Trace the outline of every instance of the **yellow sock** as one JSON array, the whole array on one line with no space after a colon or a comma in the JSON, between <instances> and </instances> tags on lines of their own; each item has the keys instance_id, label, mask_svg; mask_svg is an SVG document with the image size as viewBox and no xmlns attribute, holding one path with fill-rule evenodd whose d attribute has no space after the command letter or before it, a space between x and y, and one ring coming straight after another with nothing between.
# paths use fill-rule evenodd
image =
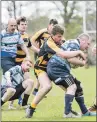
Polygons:
<instances>
[{"instance_id":1,"label":"yellow sock","mask_svg":"<svg viewBox=\"0 0 97 122\"><path fill-rule=\"evenodd\" d=\"M37 104L31 103L31 107L34 108L36 108Z\"/></svg>"}]
</instances>

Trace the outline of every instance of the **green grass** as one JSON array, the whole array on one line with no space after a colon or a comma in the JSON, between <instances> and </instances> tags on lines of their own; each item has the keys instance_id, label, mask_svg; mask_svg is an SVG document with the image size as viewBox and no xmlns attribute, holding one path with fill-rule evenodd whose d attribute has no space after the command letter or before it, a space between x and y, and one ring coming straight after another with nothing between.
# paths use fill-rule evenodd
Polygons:
<instances>
[{"instance_id":1,"label":"green grass","mask_svg":"<svg viewBox=\"0 0 97 122\"><path fill-rule=\"evenodd\" d=\"M63 118L64 106L64 91L62 91L57 85L56 87L53 83L53 88L49 93L47 96L47 98L44 98L37 107L36 112L33 117L29 119L25 118L25 111L23 110L8 110L8 101L2 108L2 121L96 121L96 117L85 117L73 119L69 119ZM85 100L86 104L88 107L92 105L94 98L96 95L96 67L91 67L88 69L80 68L72 71L73 74L80 80L81 80L84 88L84 92ZM78 112L80 112L79 106L77 104L74 99L73 105L73 109L77 111ZM33 99L32 93L29 100L29 104ZM15 106L19 106L17 104L17 99L14 104ZM35 78L36 77L32 76L34 79L35 81ZM32 75L34 74L32 73L31 73Z\"/></svg>"}]
</instances>

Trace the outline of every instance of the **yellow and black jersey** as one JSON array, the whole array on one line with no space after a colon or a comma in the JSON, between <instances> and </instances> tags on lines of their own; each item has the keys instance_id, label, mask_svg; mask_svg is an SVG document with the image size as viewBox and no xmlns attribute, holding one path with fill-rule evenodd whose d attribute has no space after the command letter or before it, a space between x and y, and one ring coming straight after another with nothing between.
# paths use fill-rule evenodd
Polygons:
<instances>
[{"instance_id":1,"label":"yellow and black jersey","mask_svg":"<svg viewBox=\"0 0 97 122\"><path fill-rule=\"evenodd\" d=\"M37 69L38 70L46 71L47 64L52 55L60 51L61 50L57 44L56 45L54 41L51 36L47 41L45 41L43 45L40 49L40 50L37 61L36 62L34 66L35 70L35 74L39 75L38 74L38 73Z\"/></svg>"},{"instance_id":2,"label":"yellow and black jersey","mask_svg":"<svg viewBox=\"0 0 97 122\"><path fill-rule=\"evenodd\" d=\"M40 46L43 45L44 42L46 38L47 40L50 36L50 35L47 30L47 28L43 29L42 29L34 34L31 39L32 43L36 44L38 48L42 47Z\"/></svg>"},{"instance_id":3,"label":"yellow and black jersey","mask_svg":"<svg viewBox=\"0 0 97 122\"><path fill-rule=\"evenodd\" d=\"M23 51L19 45L18 44L17 50L17 54L16 59L15 59L17 64L21 64L24 59L26 56L25 52ZM21 35L22 39L24 40L24 44L25 44L28 49L29 47L30 49L31 45L30 39L27 33L25 33Z\"/></svg>"},{"instance_id":4,"label":"yellow and black jersey","mask_svg":"<svg viewBox=\"0 0 97 122\"><path fill-rule=\"evenodd\" d=\"M47 30L47 28L43 29L42 29L34 34L31 39L33 45L40 49L40 48L43 44L45 41L46 40L50 37L50 35ZM34 55L35 61L38 57L38 54L36 53L34 53Z\"/></svg>"}]
</instances>

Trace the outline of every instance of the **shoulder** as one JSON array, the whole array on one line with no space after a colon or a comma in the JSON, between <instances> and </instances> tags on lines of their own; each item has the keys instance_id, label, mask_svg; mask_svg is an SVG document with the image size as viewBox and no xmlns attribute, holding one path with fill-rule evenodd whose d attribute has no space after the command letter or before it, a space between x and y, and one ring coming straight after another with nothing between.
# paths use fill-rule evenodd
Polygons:
<instances>
[{"instance_id":1,"label":"shoulder","mask_svg":"<svg viewBox=\"0 0 97 122\"><path fill-rule=\"evenodd\" d=\"M70 47L68 46L73 47L77 47L75 46L79 47L80 45L77 39L70 39L72 40L67 40L63 45L63 46L67 46Z\"/></svg>"},{"instance_id":2,"label":"shoulder","mask_svg":"<svg viewBox=\"0 0 97 122\"><path fill-rule=\"evenodd\" d=\"M28 32L27 34L26 32L20 36L23 38L29 38Z\"/></svg>"},{"instance_id":3,"label":"shoulder","mask_svg":"<svg viewBox=\"0 0 97 122\"><path fill-rule=\"evenodd\" d=\"M21 70L21 66L17 65L8 70L14 72L19 72Z\"/></svg>"},{"instance_id":4,"label":"shoulder","mask_svg":"<svg viewBox=\"0 0 97 122\"><path fill-rule=\"evenodd\" d=\"M5 29L1 31L1 35L4 36L6 34L6 30Z\"/></svg>"},{"instance_id":5,"label":"shoulder","mask_svg":"<svg viewBox=\"0 0 97 122\"><path fill-rule=\"evenodd\" d=\"M40 30L37 32L42 33L47 32L47 28L45 28Z\"/></svg>"},{"instance_id":6,"label":"shoulder","mask_svg":"<svg viewBox=\"0 0 97 122\"><path fill-rule=\"evenodd\" d=\"M36 32L34 35L39 36L44 33L48 31L47 30L45 27L44 29L42 29Z\"/></svg>"}]
</instances>

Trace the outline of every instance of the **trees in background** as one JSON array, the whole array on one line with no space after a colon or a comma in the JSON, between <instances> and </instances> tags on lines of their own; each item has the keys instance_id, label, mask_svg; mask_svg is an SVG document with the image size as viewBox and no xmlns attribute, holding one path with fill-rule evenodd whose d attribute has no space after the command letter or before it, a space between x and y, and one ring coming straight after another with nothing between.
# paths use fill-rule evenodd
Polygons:
<instances>
[{"instance_id":1,"label":"trees in background","mask_svg":"<svg viewBox=\"0 0 97 122\"><path fill-rule=\"evenodd\" d=\"M30 16L26 19L28 19L28 31L31 35L37 31L43 28L47 27L50 17L51 14L55 14L55 16L54 18L58 19L59 22L61 18L63 20L61 24L65 27L65 35L64 35L66 39L75 38L76 38L77 35L83 32L83 10L84 4L85 2L86 12L85 10L86 18L86 30L90 31L95 30L96 30L96 1L69 1L62 0L60 1L46 1L44 2L48 2L54 5L56 7L47 6L47 9L41 8L41 1L24 1L26 2L18 1L1 1L4 2L6 6L4 6L8 12L9 17L13 17L17 18L19 16L23 16L25 11L27 11L31 5L33 6L31 10L30 11ZM96 33L89 33L92 38L92 42L95 43L96 39ZM93 58L91 53L89 53L90 57L90 64L94 58ZM43 15L41 14L46 13ZM48 8L48 12L47 10Z\"/></svg>"}]
</instances>

